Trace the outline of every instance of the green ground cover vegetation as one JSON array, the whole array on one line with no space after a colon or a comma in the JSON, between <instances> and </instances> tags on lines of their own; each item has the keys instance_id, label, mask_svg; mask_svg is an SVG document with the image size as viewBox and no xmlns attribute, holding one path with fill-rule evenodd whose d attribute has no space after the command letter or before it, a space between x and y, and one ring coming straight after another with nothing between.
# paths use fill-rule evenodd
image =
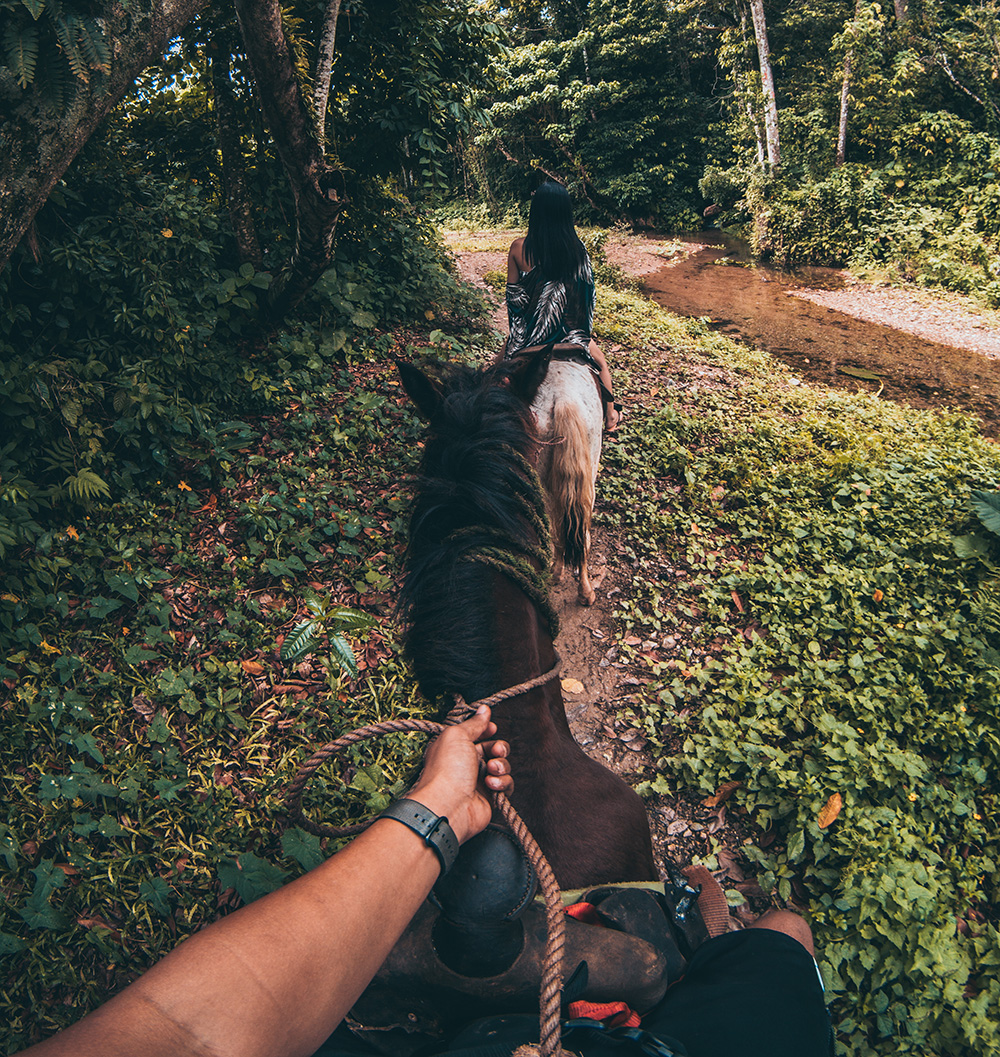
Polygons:
<instances>
[{"instance_id":1,"label":"green ground cover vegetation","mask_svg":"<svg viewBox=\"0 0 1000 1057\"><path fill-rule=\"evenodd\" d=\"M663 753L655 788L670 792L741 782L736 798L766 832L744 852L760 866L759 881L780 899L805 904L816 931L819 955L845 1053L996 1053L1000 992L997 987L997 695L996 538L988 543L970 504L970 488L997 489L1000 457L971 421L956 415L920 413L872 399L781 383L781 367L689 322L685 335L658 319L645 329L650 343L690 349L684 386L672 394L672 366L642 381L662 388L630 422L629 442L609 450L602 490L610 523L623 523L634 550L635 591L618 615L645 642L682 626L710 654L707 662L636 647L630 654L652 676L633 713Z\"/></svg>"},{"instance_id":2,"label":"green ground cover vegetation","mask_svg":"<svg viewBox=\"0 0 1000 1057\"><path fill-rule=\"evenodd\" d=\"M996 490L1000 457L969 420L796 385L765 355L663 312L625 283L613 285L602 261L598 335L611 352L630 410L620 443L609 447L600 486L603 523L621 529L632 563L632 587L618 604L619 649L649 680L627 706L661 754L651 793L712 789L739 780L730 810L747 812L762 837L742 849L776 904L805 905L813 919L843 1053L988 1054L998 1052L997 817L997 626L988 595L996 580L997 542L969 504L970 489ZM281 793L310 747L360 723L425 711L398 651L391 612L405 539L408 487L422 427L395 384L391 354L485 357L487 345L469 329L421 327L361 335L279 387L266 407L245 415L235 439L206 460L174 460L161 477L70 506L6 559L3 770L8 809L0 836L2 1007L6 1053L78 1017L207 920L284 882L334 849L284 820ZM308 808L331 822L354 820L380 808L412 772L421 740L401 736L349 754L346 790L330 768L311 787ZM302 661L288 660L287 639L331 605L369 614L372 628L347 634L360 671L353 677L336 647L337 614ZM626 639L654 640L673 628L690 644L677 652L628 646Z\"/></svg>"}]
</instances>

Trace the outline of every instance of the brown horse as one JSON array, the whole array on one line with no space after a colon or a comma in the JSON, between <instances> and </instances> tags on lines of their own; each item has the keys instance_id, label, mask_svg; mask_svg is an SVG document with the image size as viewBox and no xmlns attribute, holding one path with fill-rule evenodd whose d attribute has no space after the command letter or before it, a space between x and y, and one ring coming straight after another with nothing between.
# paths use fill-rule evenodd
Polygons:
<instances>
[{"instance_id":1,"label":"brown horse","mask_svg":"<svg viewBox=\"0 0 1000 1057\"><path fill-rule=\"evenodd\" d=\"M556 618L549 604L546 579L550 556L544 498L533 466L540 446L529 407L549 366L546 357L480 371L455 366L426 373L404 363L398 364L405 389L430 424L412 520L402 607L406 620L405 645L423 692L431 697L458 693L471 702L549 671L555 662ZM656 879L648 822L642 800L629 786L584 753L571 736L558 678L496 706L493 716L501 738L510 742L515 785L512 801L549 860L562 889L616 881Z\"/></svg>"}]
</instances>

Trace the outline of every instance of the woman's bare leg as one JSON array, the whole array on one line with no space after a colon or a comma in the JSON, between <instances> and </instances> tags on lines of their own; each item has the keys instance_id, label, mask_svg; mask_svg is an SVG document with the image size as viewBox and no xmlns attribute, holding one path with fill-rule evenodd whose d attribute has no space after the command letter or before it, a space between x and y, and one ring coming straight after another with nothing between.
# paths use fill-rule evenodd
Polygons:
<instances>
[{"instance_id":1,"label":"woman's bare leg","mask_svg":"<svg viewBox=\"0 0 1000 1057\"><path fill-rule=\"evenodd\" d=\"M613 384L609 367L607 360L597 343L592 338L589 345L589 352L600 368L600 380L609 393L613 393ZM620 412L610 403L605 406L605 430L612 431L616 429L620 420Z\"/></svg>"}]
</instances>

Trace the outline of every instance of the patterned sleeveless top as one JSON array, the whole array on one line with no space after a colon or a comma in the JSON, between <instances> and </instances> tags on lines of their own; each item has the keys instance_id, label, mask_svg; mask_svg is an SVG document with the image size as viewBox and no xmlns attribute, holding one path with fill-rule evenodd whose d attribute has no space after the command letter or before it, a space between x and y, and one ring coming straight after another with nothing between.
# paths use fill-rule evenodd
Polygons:
<instances>
[{"instance_id":1,"label":"patterned sleeveless top","mask_svg":"<svg viewBox=\"0 0 1000 1057\"><path fill-rule=\"evenodd\" d=\"M587 349L591 339L595 299L595 288L590 258L586 255L575 276L568 282L546 280L537 267L519 273L519 281L505 286L509 325L509 337L504 358L509 358L522 349L552 342L577 344Z\"/></svg>"}]
</instances>

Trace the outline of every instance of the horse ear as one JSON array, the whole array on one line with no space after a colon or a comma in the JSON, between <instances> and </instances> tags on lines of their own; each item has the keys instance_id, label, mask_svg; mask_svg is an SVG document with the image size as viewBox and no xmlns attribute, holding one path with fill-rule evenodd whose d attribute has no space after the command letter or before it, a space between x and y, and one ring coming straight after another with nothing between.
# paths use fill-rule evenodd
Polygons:
<instances>
[{"instance_id":1,"label":"horse ear","mask_svg":"<svg viewBox=\"0 0 1000 1057\"><path fill-rule=\"evenodd\" d=\"M396 364L404 389L425 420L430 421L434 416L442 403L443 395L439 385L420 369L404 361L397 359Z\"/></svg>"},{"instance_id":2,"label":"horse ear","mask_svg":"<svg viewBox=\"0 0 1000 1057\"><path fill-rule=\"evenodd\" d=\"M510 370L509 376L511 389L529 406L532 402L545 377L552 358L553 347L551 344L534 355L516 358Z\"/></svg>"}]
</instances>

